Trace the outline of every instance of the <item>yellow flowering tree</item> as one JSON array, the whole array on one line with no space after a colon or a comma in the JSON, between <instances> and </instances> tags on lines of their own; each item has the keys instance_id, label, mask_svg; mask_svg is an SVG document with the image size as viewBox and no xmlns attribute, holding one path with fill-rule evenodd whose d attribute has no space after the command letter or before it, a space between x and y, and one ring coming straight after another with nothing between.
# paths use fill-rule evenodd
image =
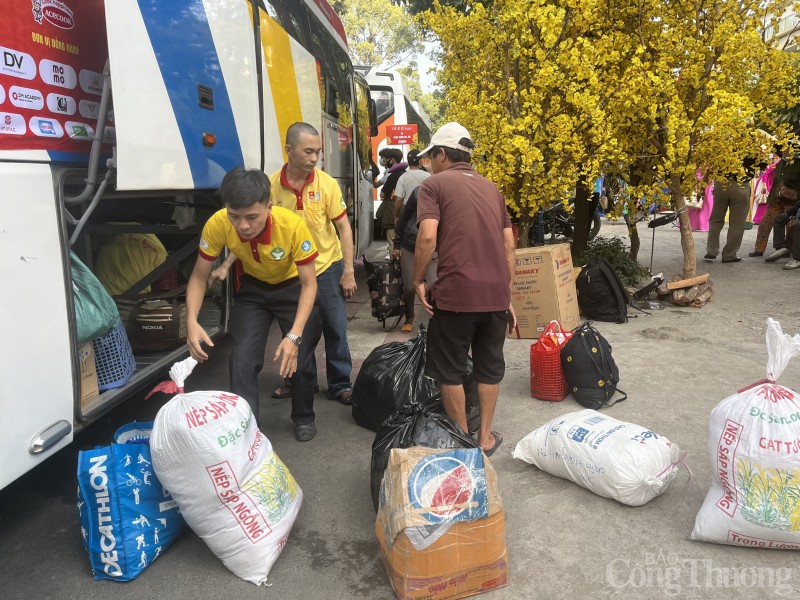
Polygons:
<instances>
[{"instance_id":1,"label":"yellow flowering tree","mask_svg":"<svg viewBox=\"0 0 800 600\"><path fill-rule=\"evenodd\" d=\"M464 124L477 142L475 167L500 187L511 210L519 219L521 245L527 245L529 229L538 209L575 195L579 212L588 198L588 185L600 174L603 160L615 152L606 114L609 99L615 92L613 81L626 54L621 34L612 27L598 35L597 27L608 7L605 0L496 0L489 8L477 3L466 12L439 5L423 15L423 21L440 39L443 63L439 78L446 92L446 117Z\"/></svg>"},{"instance_id":2,"label":"yellow flowering tree","mask_svg":"<svg viewBox=\"0 0 800 600\"><path fill-rule=\"evenodd\" d=\"M745 177L742 161L747 156L756 157L765 138L758 128L769 129L785 139L789 132L788 126L776 124L773 110L793 103L796 72L788 55L762 38L762 28L768 14L782 14L786 2L770 2L768 6L756 0L682 0L666 3L656 0L637 0L618 13L636 48L626 72L622 92L609 100L607 112L632 185L630 195L670 206L679 212L683 255L682 275L689 278L696 273L696 250L684 200L693 190L701 190L704 182L732 176Z\"/></svg>"},{"instance_id":3,"label":"yellow flowering tree","mask_svg":"<svg viewBox=\"0 0 800 600\"><path fill-rule=\"evenodd\" d=\"M441 82L446 90L446 118L459 121L471 131L478 144L476 167L502 189L511 210L520 218L522 244L537 209L576 194L576 210L585 208L586 185L605 170L624 175L630 185L632 198L667 199L681 214L683 276L692 276L697 268L694 243L682 196L695 186L698 168L709 178L738 171L746 154L754 155L760 142L757 127L785 134L770 118L771 108L793 104L791 89L797 78L788 56L760 38L766 14L782 14L785 1L769 2L767 7L754 0L572 0L496 0L490 4L474 3L458 10L436 4L432 10L422 14L423 23L439 37L442 48ZM572 251L578 255L582 247L577 238Z\"/></svg>"}]
</instances>

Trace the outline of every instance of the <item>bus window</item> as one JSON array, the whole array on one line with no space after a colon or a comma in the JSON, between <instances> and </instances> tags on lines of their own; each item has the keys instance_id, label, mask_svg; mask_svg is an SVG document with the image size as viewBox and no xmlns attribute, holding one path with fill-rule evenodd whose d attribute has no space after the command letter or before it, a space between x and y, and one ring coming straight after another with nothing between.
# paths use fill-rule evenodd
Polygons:
<instances>
[{"instance_id":1,"label":"bus window","mask_svg":"<svg viewBox=\"0 0 800 600\"><path fill-rule=\"evenodd\" d=\"M404 97L406 109L407 121L410 124L416 124L418 128L418 143L426 147L430 143L431 135L431 130L429 124L419 113L417 107L410 102L407 96Z\"/></svg>"},{"instance_id":2,"label":"bus window","mask_svg":"<svg viewBox=\"0 0 800 600\"><path fill-rule=\"evenodd\" d=\"M377 119L377 123L381 124L394 114L394 95L391 88L376 88L371 86L371 96L376 105Z\"/></svg>"},{"instance_id":3,"label":"bus window","mask_svg":"<svg viewBox=\"0 0 800 600\"><path fill-rule=\"evenodd\" d=\"M339 122L342 126L349 127L352 121L350 114L352 103L350 73L352 68L349 58L342 48L325 42L330 36L322 24L316 21L312 21L311 28L312 51L320 66L321 83L323 94L323 110Z\"/></svg>"},{"instance_id":4,"label":"bus window","mask_svg":"<svg viewBox=\"0 0 800 600\"><path fill-rule=\"evenodd\" d=\"M309 43L308 18L305 7L293 0L265 0L265 11L284 28L289 34L293 38L301 43L304 47L308 47Z\"/></svg>"}]
</instances>

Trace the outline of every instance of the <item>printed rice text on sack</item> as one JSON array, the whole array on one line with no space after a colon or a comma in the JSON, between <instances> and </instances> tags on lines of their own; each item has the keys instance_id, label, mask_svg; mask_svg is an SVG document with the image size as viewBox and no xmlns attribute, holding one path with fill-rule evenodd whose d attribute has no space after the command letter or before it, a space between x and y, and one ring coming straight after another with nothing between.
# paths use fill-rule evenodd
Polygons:
<instances>
[{"instance_id":1,"label":"printed rice text on sack","mask_svg":"<svg viewBox=\"0 0 800 600\"><path fill-rule=\"evenodd\" d=\"M718 476L723 489L723 495L717 503L718 507L731 517L733 517L737 507L737 494L735 484L735 475L734 471L735 457L743 428L741 424L728 419L720 437L717 454L717 466Z\"/></svg>"},{"instance_id":2,"label":"printed rice text on sack","mask_svg":"<svg viewBox=\"0 0 800 600\"><path fill-rule=\"evenodd\" d=\"M268 536L272 531L263 515L259 511L257 505L247 493L241 490L232 469L227 461L206 468L214 486L218 497L231 513L249 540L254 544Z\"/></svg>"}]
</instances>

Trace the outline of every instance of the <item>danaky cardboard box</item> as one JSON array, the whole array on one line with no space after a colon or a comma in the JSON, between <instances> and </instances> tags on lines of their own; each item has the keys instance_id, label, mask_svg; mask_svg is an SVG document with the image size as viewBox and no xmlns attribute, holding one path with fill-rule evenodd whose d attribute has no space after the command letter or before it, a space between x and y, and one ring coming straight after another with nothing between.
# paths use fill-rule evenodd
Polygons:
<instances>
[{"instance_id":1,"label":"danaky cardboard box","mask_svg":"<svg viewBox=\"0 0 800 600\"><path fill-rule=\"evenodd\" d=\"M507 585L508 566L505 539L505 522L494 469L479 449L435 449L414 447L407 449L392 449L382 484L381 502L375 527L380 554L397 597L404 600L451 600L467 597Z\"/></svg>"},{"instance_id":2,"label":"danaky cardboard box","mask_svg":"<svg viewBox=\"0 0 800 600\"><path fill-rule=\"evenodd\" d=\"M93 400L99 396L98 380L93 346L90 340L79 347L80 383L81 407L85 408L87 403Z\"/></svg>"},{"instance_id":3,"label":"danaky cardboard box","mask_svg":"<svg viewBox=\"0 0 800 600\"><path fill-rule=\"evenodd\" d=\"M517 328L509 337L537 339L551 320L559 320L565 330L571 330L580 325L581 321L570 249L568 244L557 244L516 250L514 281L512 285L512 303L517 319Z\"/></svg>"}]
</instances>

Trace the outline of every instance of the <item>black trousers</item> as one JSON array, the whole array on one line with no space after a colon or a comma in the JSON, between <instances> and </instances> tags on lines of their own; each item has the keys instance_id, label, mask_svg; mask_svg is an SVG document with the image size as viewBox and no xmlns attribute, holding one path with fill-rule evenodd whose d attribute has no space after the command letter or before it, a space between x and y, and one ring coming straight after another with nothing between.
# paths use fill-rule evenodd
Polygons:
<instances>
[{"instance_id":1,"label":"black trousers","mask_svg":"<svg viewBox=\"0 0 800 600\"><path fill-rule=\"evenodd\" d=\"M229 328L232 338L232 348L229 365L231 391L247 400L258 420L260 400L258 385L258 376L263 367L268 334L273 321L277 321L282 331L289 331L294 321L301 289L298 278L274 286L245 275L239 292L235 295ZM303 332L303 340L299 350L297 371L291 379L292 393L292 406L291 417L296 425L310 424L315 418L313 407L313 383L316 371L315 348L321 336L321 322L315 305Z\"/></svg>"}]
</instances>

